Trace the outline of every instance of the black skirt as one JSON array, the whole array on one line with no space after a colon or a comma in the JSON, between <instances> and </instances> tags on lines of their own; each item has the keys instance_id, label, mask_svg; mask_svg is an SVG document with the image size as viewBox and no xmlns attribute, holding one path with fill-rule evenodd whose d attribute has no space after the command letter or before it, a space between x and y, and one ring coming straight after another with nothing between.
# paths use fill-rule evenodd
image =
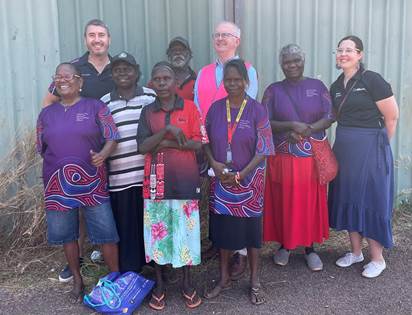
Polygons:
<instances>
[{"instance_id":1,"label":"black skirt","mask_svg":"<svg viewBox=\"0 0 412 315\"><path fill-rule=\"evenodd\" d=\"M120 240L119 245L119 265L121 273L129 271L140 272L145 263L145 256L143 234L143 206L142 187L132 187L121 191L110 193L112 208Z\"/></svg>"},{"instance_id":2,"label":"black skirt","mask_svg":"<svg viewBox=\"0 0 412 315\"><path fill-rule=\"evenodd\" d=\"M210 213L210 238L214 246L218 248L230 250L239 250L245 248L261 248L262 244L262 217L237 217L226 215L221 215Z\"/></svg>"}]
</instances>

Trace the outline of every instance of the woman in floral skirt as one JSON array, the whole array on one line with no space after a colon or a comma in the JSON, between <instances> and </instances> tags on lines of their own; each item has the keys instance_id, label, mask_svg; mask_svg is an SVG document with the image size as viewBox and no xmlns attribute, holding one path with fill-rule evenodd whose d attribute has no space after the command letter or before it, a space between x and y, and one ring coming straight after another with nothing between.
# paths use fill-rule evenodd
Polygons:
<instances>
[{"instance_id":1,"label":"woman in floral skirt","mask_svg":"<svg viewBox=\"0 0 412 315\"><path fill-rule=\"evenodd\" d=\"M161 266L171 264L173 268L183 267L183 282L182 295L188 308L195 308L201 304L201 299L191 283L189 270L190 266L200 264L201 260L200 251L199 199L200 197L199 174L194 150L200 149L202 142L206 140L206 135L202 136L199 112L192 101L184 100L176 95L176 77L171 65L164 61L155 65L152 71L152 81L153 87L157 94L156 100L144 108L141 114L138 130L137 142L140 153L146 154L145 169L145 175L143 187L144 201L144 234L146 261L155 261L157 284L149 304L152 309L161 310L165 307L165 287L162 278L162 270Z\"/></svg>"}]
</instances>

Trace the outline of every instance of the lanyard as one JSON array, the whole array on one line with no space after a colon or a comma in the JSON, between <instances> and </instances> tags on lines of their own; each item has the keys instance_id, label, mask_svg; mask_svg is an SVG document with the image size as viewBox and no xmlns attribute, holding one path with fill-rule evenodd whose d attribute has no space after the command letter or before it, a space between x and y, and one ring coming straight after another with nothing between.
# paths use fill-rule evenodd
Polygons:
<instances>
[{"instance_id":1,"label":"lanyard","mask_svg":"<svg viewBox=\"0 0 412 315\"><path fill-rule=\"evenodd\" d=\"M239 111L235 120L235 122L232 127L231 124L231 119L230 106L229 99L226 100L227 117L228 129L228 145L230 146L232 141L233 135L236 129L242 115L242 114L247 102L247 99L245 98L242 103Z\"/></svg>"}]
</instances>

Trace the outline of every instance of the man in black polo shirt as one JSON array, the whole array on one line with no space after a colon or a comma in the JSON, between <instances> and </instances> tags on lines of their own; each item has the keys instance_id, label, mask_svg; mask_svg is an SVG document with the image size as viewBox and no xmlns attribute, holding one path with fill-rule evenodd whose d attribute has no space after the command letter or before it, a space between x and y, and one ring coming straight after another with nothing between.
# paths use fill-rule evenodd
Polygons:
<instances>
[{"instance_id":1,"label":"man in black polo shirt","mask_svg":"<svg viewBox=\"0 0 412 315\"><path fill-rule=\"evenodd\" d=\"M109 46L111 41L109 29L105 23L98 19L92 19L86 25L84 31L84 36L85 44L88 50L84 55L71 61L81 73L83 80L83 85L80 94L84 97L99 99L106 94L110 92L114 89L114 84L112 77L110 63L111 58L108 53ZM59 101L60 97L55 89L54 83L50 84L47 94L43 100L43 106L47 106L55 102ZM84 254L83 250L86 236L86 231L83 217L81 214L80 219L79 254L82 258ZM69 282L73 277L68 265L59 273L59 282ZM81 264L83 259L81 258Z\"/></svg>"},{"instance_id":2,"label":"man in black polo shirt","mask_svg":"<svg viewBox=\"0 0 412 315\"><path fill-rule=\"evenodd\" d=\"M110 58L108 51L111 39L109 29L103 21L97 19L93 19L86 24L84 34L85 44L88 50L84 55L71 61L79 70L83 78L84 83L82 87L81 96L99 99L104 95L108 93L114 89L114 84L112 80L110 65ZM43 101L43 106L47 106L59 100L59 95L55 89L54 82L49 87L48 92Z\"/></svg>"}]
</instances>

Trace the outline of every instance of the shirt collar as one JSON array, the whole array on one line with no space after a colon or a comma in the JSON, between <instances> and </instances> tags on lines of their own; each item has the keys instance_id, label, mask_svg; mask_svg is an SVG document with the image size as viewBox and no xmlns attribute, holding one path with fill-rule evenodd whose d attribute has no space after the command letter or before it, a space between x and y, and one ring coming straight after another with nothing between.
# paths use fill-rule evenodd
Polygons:
<instances>
[{"instance_id":1,"label":"shirt collar","mask_svg":"<svg viewBox=\"0 0 412 315\"><path fill-rule=\"evenodd\" d=\"M177 95L176 94L176 98L173 109L170 111L172 112L175 110L182 110L184 106L184 100L180 97ZM162 110L160 101L158 97L156 97L154 104L154 111L157 111L155 112Z\"/></svg>"},{"instance_id":2,"label":"shirt collar","mask_svg":"<svg viewBox=\"0 0 412 315\"><path fill-rule=\"evenodd\" d=\"M363 74L365 70L364 66L361 63L359 67L359 68L355 74L352 77L349 81L348 83L351 82L359 80ZM344 83L344 73L342 72L338 79L341 86L343 87Z\"/></svg>"},{"instance_id":3,"label":"shirt collar","mask_svg":"<svg viewBox=\"0 0 412 315\"><path fill-rule=\"evenodd\" d=\"M121 98L116 88L110 93L110 97L111 101L121 100L125 100L122 98ZM143 88L141 86L137 85L136 86L135 92L133 98L140 96L144 94Z\"/></svg>"},{"instance_id":4,"label":"shirt collar","mask_svg":"<svg viewBox=\"0 0 412 315\"><path fill-rule=\"evenodd\" d=\"M87 64L88 63L88 59L90 52L89 51L85 52L78 60L78 63L81 65ZM112 57L109 53L108 58L109 56L109 61L110 61L106 67L110 64L112 60Z\"/></svg>"},{"instance_id":5,"label":"shirt collar","mask_svg":"<svg viewBox=\"0 0 412 315\"><path fill-rule=\"evenodd\" d=\"M231 60L235 59L239 59L239 57L240 56L236 55L226 61L226 63ZM220 65L222 66L225 65L221 63L218 57L216 60L216 65Z\"/></svg>"}]
</instances>

